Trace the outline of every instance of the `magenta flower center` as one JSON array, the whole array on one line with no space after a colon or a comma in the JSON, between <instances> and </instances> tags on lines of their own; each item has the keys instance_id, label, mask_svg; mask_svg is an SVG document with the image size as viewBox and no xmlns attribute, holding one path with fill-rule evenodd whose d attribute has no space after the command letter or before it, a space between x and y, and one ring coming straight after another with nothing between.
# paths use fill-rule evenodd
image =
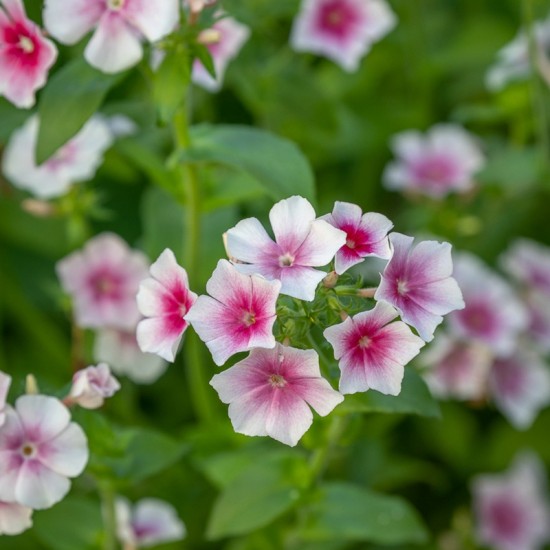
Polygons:
<instances>
[{"instance_id":1,"label":"magenta flower center","mask_svg":"<svg viewBox=\"0 0 550 550\"><path fill-rule=\"evenodd\" d=\"M117 277L113 274L105 271L101 271L92 275L89 282L92 291L97 299L106 298L115 299L119 297L120 283L119 277Z\"/></svg>"},{"instance_id":2,"label":"magenta flower center","mask_svg":"<svg viewBox=\"0 0 550 550\"><path fill-rule=\"evenodd\" d=\"M287 382L284 378L284 377L278 374L273 374L268 377L268 380L272 388L283 388L287 383Z\"/></svg>"},{"instance_id":3,"label":"magenta flower center","mask_svg":"<svg viewBox=\"0 0 550 550\"><path fill-rule=\"evenodd\" d=\"M107 4L109 9L115 10L119 10L122 9L125 3L125 0L107 0Z\"/></svg>"},{"instance_id":4,"label":"magenta flower center","mask_svg":"<svg viewBox=\"0 0 550 550\"><path fill-rule=\"evenodd\" d=\"M512 502L508 500L500 499L490 505L489 515L494 529L503 539L512 540L517 537L522 528L523 520L521 510Z\"/></svg>"},{"instance_id":5,"label":"magenta flower center","mask_svg":"<svg viewBox=\"0 0 550 550\"><path fill-rule=\"evenodd\" d=\"M279 266L282 267L288 267L292 266L295 259L294 256L289 253L280 256L279 259Z\"/></svg>"},{"instance_id":6,"label":"magenta flower center","mask_svg":"<svg viewBox=\"0 0 550 550\"><path fill-rule=\"evenodd\" d=\"M435 184L443 184L450 183L456 176L456 166L452 159L446 156L440 155L430 157L419 160L412 166L412 170L416 178L421 182Z\"/></svg>"},{"instance_id":7,"label":"magenta flower center","mask_svg":"<svg viewBox=\"0 0 550 550\"><path fill-rule=\"evenodd\" d=\"M346 241L346 246L351 249L353 249L356 247L356 243L354 239L348 238Z\"/></svg>"},{"instance_id":8,"label":"magenta flower center","mask_svg":"<svg viewBox=\"0 0 550 550\"><path fill-rule=\"evenodd\" d=\"M3 42L8 46L6 50L21 63L25 65L32 65L36 64L39 45L35 37L20 23L14 23L13 26L3 28Z\"/></svg>"},{"instance_id":9,"label":"magenta flower center","mask_svg":"<svg viewBox=\"0 0 550 550\"><path fill-rule=\"evenodd\" d=\"M371 340L368 336L364 335L359 339L358 344L360 348L366 348L370 345L371 341Z\"/></svg>"},{"instance_id":10,"label":"magenta flower center","mask_svg":"<svg viewBox=\"0 0 550 550\"><path fill-rule=\"evenodd\" d=\"M398 279L397 282L397 292L400 296L404 296L408 293L409 289L407 282L403 280Z\"/></svg>"},{"instance_id":11,"label":"magenta flower center","mask_svg":"<svg viewBox=\"0 0 550 550\"><path fill-rule=\"evenodd\" d=\"M351 5L345 1L341 0L329 0L322 5L318 13L317 23L318 27L321 31L339 38L345 38L353 27L358 15Z\"/></svg>"},{"instance_id":12,"label":"magenta flower center","mask_svg":"<svg viewBox=\"0 0 550 550\"><path fill-rule=\"evenodd\" d=\"M256 314L253 312L249 311L245 311L242 316L241 319L242 323L246 326L249 327L256 323Z\"/></svg>"}]
</instances>

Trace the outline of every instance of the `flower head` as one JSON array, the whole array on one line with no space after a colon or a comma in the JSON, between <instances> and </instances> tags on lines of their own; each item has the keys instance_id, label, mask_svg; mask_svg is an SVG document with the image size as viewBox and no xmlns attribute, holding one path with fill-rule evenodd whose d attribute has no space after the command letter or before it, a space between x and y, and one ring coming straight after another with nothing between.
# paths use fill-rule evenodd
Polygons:
<instances>
[{"instance_id":1,"label":"flower head","mask_svg":"<svg viewBox=\"0 0 550 550\"><path fill-rule=\"evenodd\" d=\"M91 366L76 372L73 378L71 390L69 395L73 402L84 408L91 409L95 409L102 406L105 398L112 397L120 388L119 382L112 376L108 364L101 363L96 366Z\"/></svg>"},{"instance_id":2,"label":"flower head","mask_svg":"<svg viewBox=\"0 0 550 550\"><path fill-rule=\"evenodd\" d=\"M431 341L436 327L442 322L443 316L451 311L463 308L464 304L460 290L455 280L451 277L453 268L450 244L433 241L422 241L413 248L414 238L393 232L389 237L393 250L393 254L382 275L380 284L375 294L375 299L387 302L398 310L403 321L414 327L424 341Z\"/></svg>"},{"instance_id":3,"label":"flower head","mask_svg":"<svg viewBox=\"0 0 550 550\"><path fill-rule=\"evenodd\" d=\"M185 317L208 347L216 364L220 366L233 354L257 347L273 348L276 343L272 331L276 316L276 302L281 286L280 281L268 281L257 275L251 276L239 273L227 260L220 260L206 286L209 296L204 295L200 296Z\"/></svg>"},{"instance_id":4,"label":"flower head","mask_svg":"<svg viewBox=\"0 0 550 550\"><path fill-rule=\"evenodd\" d=\"M275 237L275 243L269 236L257 218L249 218L241 221L227 232L227 246L230 256L239 261L235 266L242 273L258 273L268 279L281 281L281 293L309 301L314 299L316 287L327 273L313 268L326 265L332 260L337 252L346 242L346 234L323 220L316 220L315 212L311 204L303 197L293 196L274 205L269 214L270 221Z\"/></svg>"},{"instance_id":5,"label":"flower head","mask_svg":"<svg viewBox=\"0 0 550 550\"><path fill-rule=\"evenodd\" d=\"M16 503L0 502L0 535L17 535L32 527L32 520L31 518L33 510L29 508Z\"/></svg>"},{"instance_id":6,"label":"flower head","mask_svg":"<svg viewBox=\"0 0 550 550\"><path fill-rule=\"evenodd\" d=\"M343 396L334 390L326 380L321 377L318 356L313 350L301 350L277 344L273 349L253 349L248 357L221 373L214 376L210 383L217 391L223 403L229 403L229 416L236 432L251 436L269 436L287 445L295 446L299 440L312 424L313 417L309 405L321 416L325 416L332 411L337 404L343 401Z\"/></svg>"}]
</instances>

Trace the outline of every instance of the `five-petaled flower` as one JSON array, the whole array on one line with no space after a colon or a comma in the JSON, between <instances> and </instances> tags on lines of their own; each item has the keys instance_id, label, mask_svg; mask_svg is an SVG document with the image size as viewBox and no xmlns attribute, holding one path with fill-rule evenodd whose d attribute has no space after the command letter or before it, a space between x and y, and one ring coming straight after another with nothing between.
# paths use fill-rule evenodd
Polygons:
<instances>
[{"instance_id":1,"label":"five-petaled flower","mask_svg":"<svg viewBox=\"0 0 550 550\"><path fill-rule=\"evenodd\" d=\"M84 408L91 409L95 409L102 406L105 399L113 396L120 388L119 382L112 375L109 367L106 363L101 363L96 366L90 366L84 369L77 371L73 377L72 385L69 396L71 403L75 403Z\"/></svg>"}]
</instances>

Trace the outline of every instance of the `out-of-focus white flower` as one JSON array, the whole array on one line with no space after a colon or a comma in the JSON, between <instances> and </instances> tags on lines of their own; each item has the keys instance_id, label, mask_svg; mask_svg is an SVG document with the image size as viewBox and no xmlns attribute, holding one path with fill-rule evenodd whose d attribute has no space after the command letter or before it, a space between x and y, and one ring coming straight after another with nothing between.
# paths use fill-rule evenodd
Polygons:
<instances>
[{"instance_id":1,"label":"out-of-focus white flower","mask_svg":"<svg viewBox=\"0 0 550 550\"><path fill-rule=\"evenodd\" d=\"M91 409L95 409L102 406L105 399L113 396L120 388L119 382L112 376L108 364L101 363L96 366L90 366L84 369L77 371L74 376L69 396L73 402L84 408Z\"/></svg>"}]
</instances>

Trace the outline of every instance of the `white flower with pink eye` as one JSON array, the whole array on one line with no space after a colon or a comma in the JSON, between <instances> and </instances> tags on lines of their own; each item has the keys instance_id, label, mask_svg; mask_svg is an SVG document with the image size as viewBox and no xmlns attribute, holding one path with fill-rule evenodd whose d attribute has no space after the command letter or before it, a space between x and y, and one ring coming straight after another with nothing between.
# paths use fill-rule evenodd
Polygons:
<instances>
[{"instance_id":1,"label":"white flower with pink eye","mask_svg":"<svg viewBox=\"0 0 550 550\"><path fill-rule=\"evenodd\" d=\"M378 41L391 31L395 26L397 21L396 16L384 0L303 0L301 10L294 22L290 40L292 47L297 51L310 52L325 56L339 65L348 72L352 72L358 69L361 58L367 54L372 44Z\"/></svg>"},{"instance_id":2,"label":"white flower with pink eye","mask_svg":"<svg viewBox=\"0 0 550 550\"><path fill-rule=\"evenodd\" d=\"M46 84L48 72L57 58L57 49L50 40L45 39L40 28L26 16L24 6L21 0L0 0L0 95L4 97L19 108L31 108L35 103L35 92Z\"/></svg>"},{"instance_id":3,"label":"white flower with pink eye","mask_svg":"<svg viewBox=\"0 0 550 550\"><path fill-rule=\"evenodd\" d=\"M205 31L199 37L199 41L202 36L212 57L216 75L214 79L197 58L194 62L192 72L192 81L196 84L212 92L218 91L222 85L224 76L227 66L232 59L235 58L250 35L250 29L246 26L230 17L223 17L210 28Z\"/></svg>"},{"instance_id":4,"label":"white flower with pink eye","mask_svg":"<svg viewBox=\"0 0 550 550\"><path fill-rule=\"evenodd\" d=\"M367 257L374 257L388 259L392 256L387 235L393 226L392 222L386 217L381 214L371 212L363 214L360 207L351 203L336 201L332 213L320 217L331 225L346 233L346 242L335 255L335 270L337 274L342 274L352 266L362 262Z\"/></svg>"},{"instance_id":5,"label":"white flower with pink eye","mask_svg":"<svg viewBox=\"0 0 550 550\"><path fill-rule=\"evenodd\" d=\"M32 527L32 519L31 519L33 511L31 508L15 503L1 502L0 500L0 535L17 535Z\"/></svg>"},{"instance_id":6,"label":"white flower with pink eye","mask_svg":"<svg viewBox=\"0 0 550 550\"><path fill-rule=\"evenodd\" d=\"M3 154L2 168L5 176L17 187L30 192L37 197L48 199L62 195L67 192L72 184L91 179L102 162L104 153L112 144L113 136L105 120L97 116L92 117L77 134L41 165L36 164L35 156L39 127L39 117L33 114L24 125L13 133Z\"/></svg>"},{"instance_id":7,"label":"white flower with pink eye","mask_svg":"<svg viewBox=\"0 0 550 550\"><path fill-rule=\"evenodd\" d=\"M514 427L521 430L528 429L535 419L539 411L550 403L550 371L547 366L537 354L530 350L520 348L510 357L496 359L491 368L489 378L489 389L491 396L499 410L503 413Z\"/></svg>"},{"instance_id":8,"label":"white flower with pink eye","mask_svg":"<svg viewBox=\"0 0 550 550\"><path fill-rule=\"evenodd\" d=\"M83 471L89 456L86 437L80 426L70 420L70 412L57 398L41 395L25 395L18 398L15 404L15 408L7 407L5 423L0 429L0 502L15 502L27 507L35 509L49 508L64 498L70 487L69 478L76 477Z\"/></svg>"},{"instance_id":9,"label":"white flower with pink eye","mask_svg":"<svg viewBox=\"0 0 550 550\"><path fill-rule=\"evenodd\" d=\"M120 388L120 384L111 374L109 366L105 363L101 363L96 366L90 366L75 373L73 377L72 386L69 395L70 401L84 408L91 409L96 409L103 405L105 398L111 398Z\"/></svg>"},{"instance_id":10,"label":"white flower with pink eye","mask_svg":"<svg viewBox=\"0 0 550 550\"><path fill-rule=\"evenodd\" d=\"M198 298L185 317L211 352L215 363L219 366L223 365L227 359L236 353L249 350L256 347L273 348L276 344L272 331L276 316L276 302L281 286L280 281L268 281L261 276L240 274L227 260L220 260L205 288L210 296L203 295Z\"/></svg>"},{"instance_id":11,"label":"white flower with pink eye","mask_svg":"<svg viewBox=\"0 0 550 550\"><path fill-rule=\"evenodd\" d=\"M155 263L151 264L150 271L151 277L141 282L137 296L137 303L140 313L146 317L137 326L137 341L140 348L143 352L154 353L167 360L173 362L184 332L189 324L184 318L198 296L189 289L187 273L177 262L173 252L169 249L165 249Z\"/></svg>"},{"instance_id":12,"label":"white flower with pink eye","mask_svg":"<svg viewBox=\"0 0 550 550\"><path fill-rule=\"evenodd\" d=\"M483 167L484 157L475 138L460 126L451 124L438 124L430 129L425 136L414 130L402 132L392 138L391 147L397 159L386 166L383 176L384 184L388 189L415 192L440 199L452 192L467 192L474 187L474 175Z\"/></svg>"},{"instance_id":13,"label":"white flower with pink eye","mask_svg":"<svg viewBox=\"0 0 550 550\"><path fill-rule=\"evenodd\" d=\"M301 350L277 344L273 349L253 349L248 357L221 373L214 376L210 382L218 393L222 402L229 404L229 416L236 432L250 436L269 436L289 446L295 446L299 440L312 424L313 418L310 406L321 416L326 416L343 400L343 396L332 388L328 382L320 374L318 354L312 350Z\"/></svg>"},{"instance_id":14,"label":"white flower with pink eye","mask_svg":"<svg viewBox=\"0 0 550 550\"><path fill-rule=\"evenodd\" d=\"M235 267L241 272L250 274L257 273L268 279L281 281L281 293L303 300L313 301L318 283L326 276L326 272L313 268L327 265L346 242L346 233L332 226L324 220L315 219L316 215L312 205L304 197L294 196L277 202L272 208L269 217L275 237L275 243L269 236L257 218L249 218L241 221L227 232L227 249L231 258L243 263L236 263Z\"/></svg>"},{"instance_id":15,"label":"white flower with pink eye","mask_svg":"<svg viewBox=\"0 0 550 550\"><path fill-rule=\"evenodd\" d=\"M0 427L2 426L5 420L5 413L6 401L9 390L11 383L11 377L4 372L0 371Z\"/></svg>"},{"instance_id":16,"label":"white flower with pink eye","mask_svg":"<svg viewBox=\"0 0 550 550\"><path fill-rule=\"evenodd\" d=\"M78 43L89 31L96 28L84 51L84 57L92 66L106 73L116 73L134 66L141 60L143 53L142 41L156 42L171 33L179 22L179 0L163 0L155 2L144 0L72 0L68 3L64 0L46 0L43 14L44 24L49 33L61 43L70 45Z\"/></svg>"},{"instance_id":17,"label":"white flower with pink eye","mask_svg":"<svg viewBox=\"0 0 550 550\"><path fill-rule=\"evenodd\" d=\"M117 529L117 535L121 544L130 548L143 548L184 539L186 533L185 526L178 516L174 508L166 502L153 498L146 498L139 501L133 506L125 499L118 497L115 506Z\"/></svg>"},{"instance_id":18,"label":"white flower with pink eye","mask_svg":"<svg viewBox=\"0 0 550 550\"><path fill-rule=\"evenodd\" d=\"M414 238L397 233L391 233L389 238L394 252L381 277L381 281L374 298L388 303L397 309L403 321L412 326L417 330L421 338L427 342L432 340L435 329L443 320L443 316L454 310L464 308L464 303L459 286L452 276L453 267L450 244L433 241L423 241L413 247Z\"/></svg>"},{"instance_id":19,"label":"white flower with pink eye","mask_svg":"<svg viewBox=\"0 0 550 550\"><path fill-rule=\"evenodd\" d=\"M339 363L341 374L339 389L342 394L350 394L374 389L384 394L395 395L400 394L404 371L404 366L416 356L424 345L424 341L413 334L409 327L401 321L391 322L397 317L397 313L393 307L384 303L377 303L374 309L346 318L344 322L324 329L324 336L334 349L334 354Z\"/></svg>"},{"instance_id":20,"label":"white flower with pink eye","mask_svg":"<svg viewBox=\"0 0 550 550\"><path fill-rule=\"evenodd\" d=\"M524 452L517 457L509 470L502 474L486 474L478 476L473 480L472 489L474 500L473 504L476 522L477 541L496 550L540 550L550 539L550 509L545 494L546 478L543 466L536 455Z\"/></svg>"},{"instance_id":21,"label":"white flower with pink eye","mask_svg":"<svg viewBox=\"0 0 550 550\"><path fill-rule=\"evenodd\" d=\"M72 296L75 320L80 327L91 328L110 327L128 329L135 327L140 317L135 298L137 293L140 281L147 277L148 269L148 261L141 252L130 249L122 239L113 233L103 233L89 240L82 249L72 253L57 263L56 269L64 290Z\"/></svg>"},{"instance_id":22,"label":"white flower with pink eye","mask_svg":"<svg viewBox=\"0 0 550 550\"><path fill-rule=\"evenodd\" d=\"M466 307L449 315L449 326L453 333L460 338L486 344L496 355L503 356L511 354L516 348L519 335L528 328L528 315L524 306L504 279L487 267L480 259L473 255L465 253L459 253L454 260L454 275L462 291Z\"/></svg>"}]
</instances>

